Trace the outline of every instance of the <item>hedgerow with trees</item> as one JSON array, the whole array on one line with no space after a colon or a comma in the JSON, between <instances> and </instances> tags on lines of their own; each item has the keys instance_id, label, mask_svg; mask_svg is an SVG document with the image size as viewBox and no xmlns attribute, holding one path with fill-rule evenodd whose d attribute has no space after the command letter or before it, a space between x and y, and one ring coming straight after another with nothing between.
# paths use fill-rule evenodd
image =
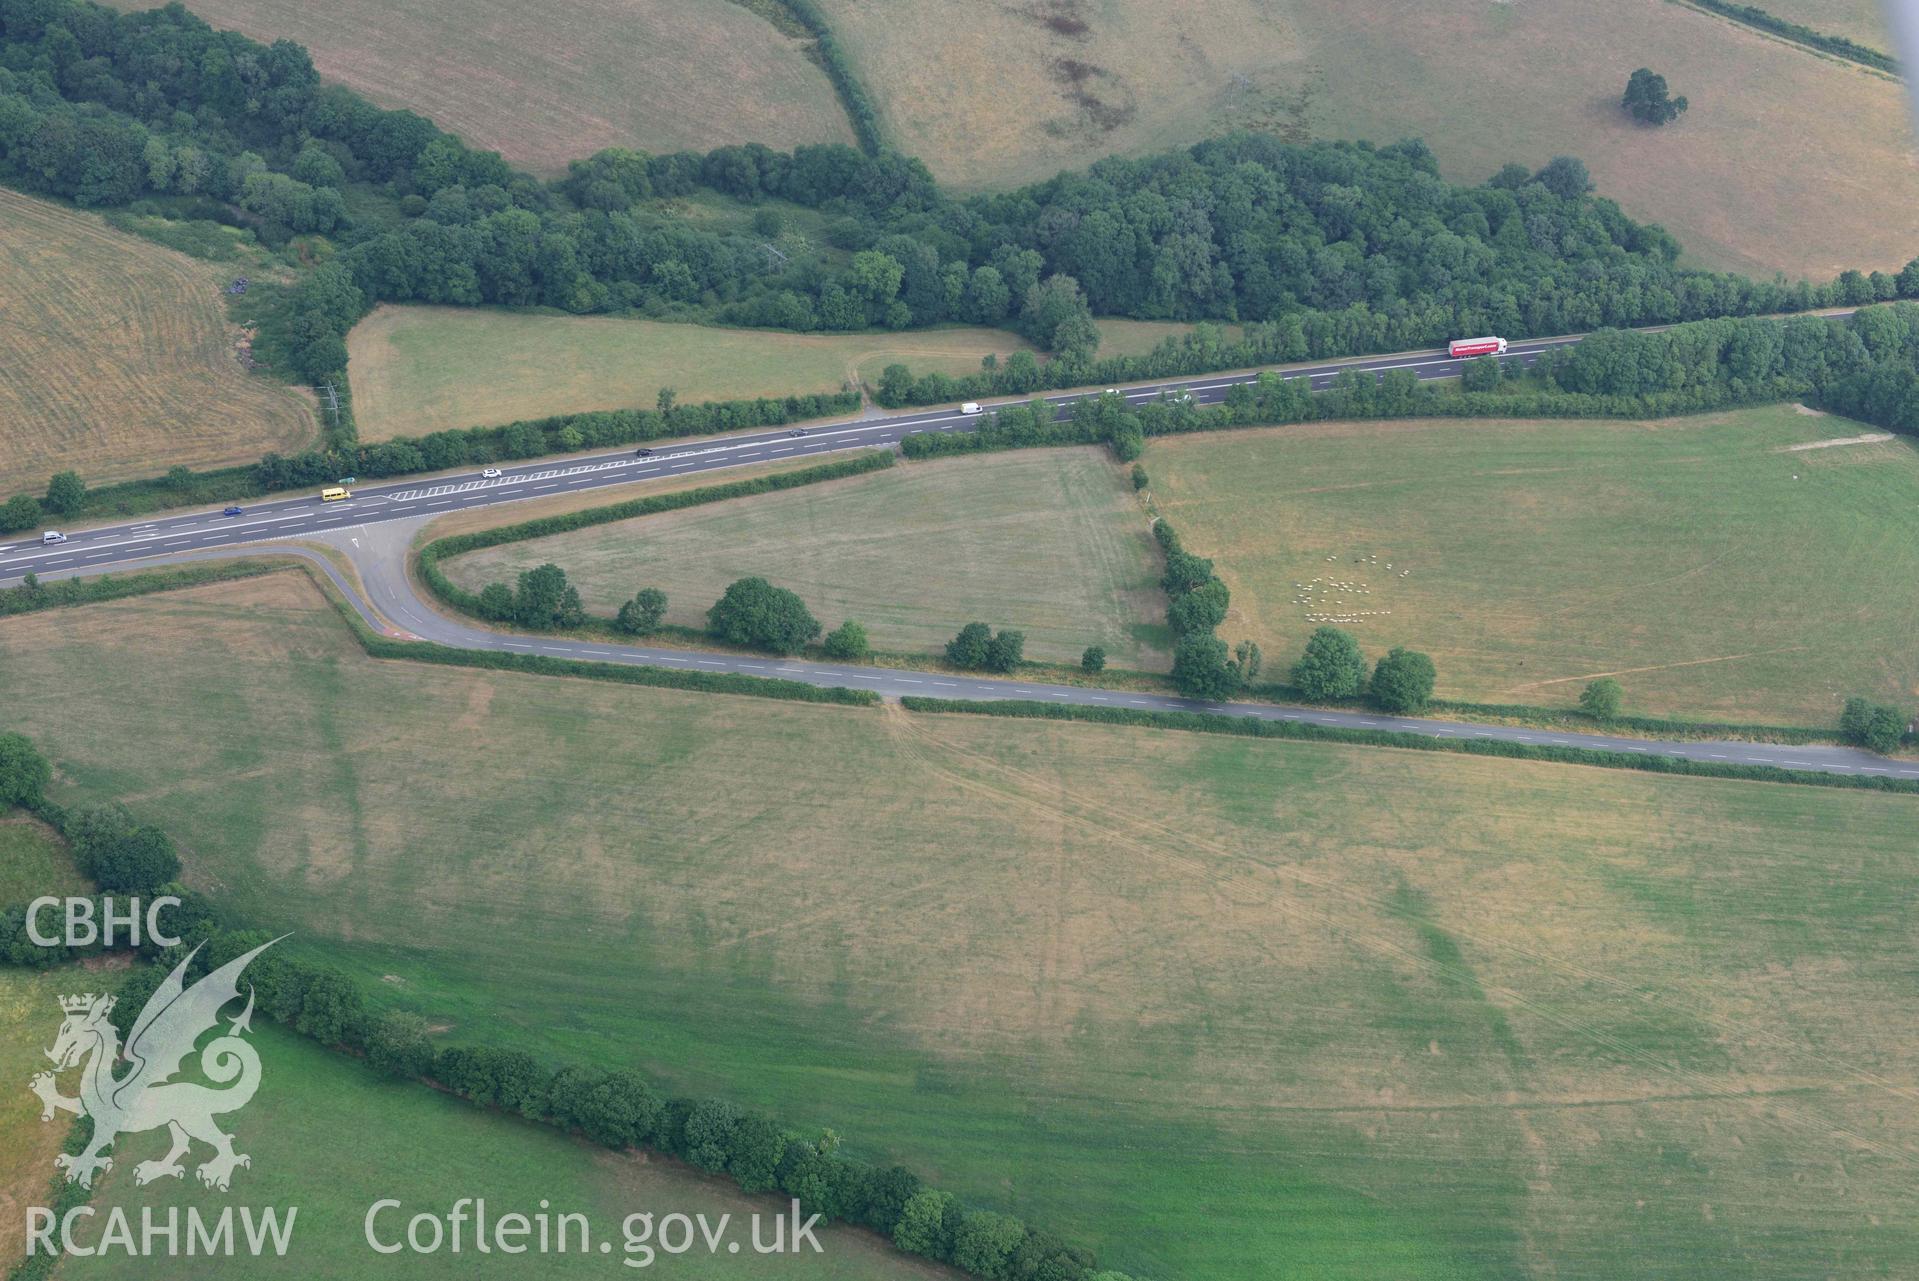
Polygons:
<instances>
[{"instance_id":1,"label":"hedgerow with trees","mask_svg":"<svg viewBox=\"0 0 1919 1281\"><path fill-rule=\"evenodd\" d=\"M1230 698L1258 677L1262 664L1261 648L1251 641L1242 641L1231 649L1215 632L1226 619L1230 601L1229 588L1214 572L1212 560L1187 552L1170 523L1160 518L1153 523L1153 532L1166 560L1161 585L1169 601L1166 621L1175 638L1171 678L1179 692L1189 698L1216 701Z\"/></svg>"},{"instance_id":2,"label":"hedgerow with trees","mask_svg":"<svg viewBox=\"0 0 1919 1281\"><path fill-rule=\"evenodd\" d=\"M1133 403L1116 396L1088 395L1060 408L1043 401L1009 405L985 415L976 431L909 434L900 444L909 459L978 451L1071 444L1109 444L1122 462L1136 457L1143 440L1157 436L1319 420L1431 416L1536 418L1665 417L1751 404L1806 398L1834 412L1903 433L1919 435L1919 306L1900 303L1863 308L1849 316L1764 317L1692 322L1656 332L1599 330L1579 343L1544 353L1528 371L1509 361L1492 390L1472 391L1419 380L1411 370L1342 370L1324 392L1313 393L1306 379L1271 372L1229 388L1222 402L1211 406L1170 398Z\"/></svg>"}]
</instances>

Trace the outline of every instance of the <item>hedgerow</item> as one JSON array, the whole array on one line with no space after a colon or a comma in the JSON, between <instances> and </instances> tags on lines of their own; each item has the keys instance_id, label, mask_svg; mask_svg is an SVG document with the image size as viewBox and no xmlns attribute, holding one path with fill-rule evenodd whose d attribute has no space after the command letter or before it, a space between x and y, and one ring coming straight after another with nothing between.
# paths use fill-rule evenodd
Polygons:
<instances>
[{"instance_id":1,"label":"hedgerow","mask_svg":"<svg viewBox=\"0 0 1919 1281\"><path fill-rule=\"evenodd\" d=\"M43 582L37 580L9 589L0 589L0 616L8 616L61 607L105 602L157 592L254 577L283 569L284 565L252 560L237 560L212 564Z\"/></svg>"},{"instance_id":2,"label":"hedgerow","mask_svg":"<svg viewBox=\"0 0 1919 1281\"><path fill-rule=\"evenodd\" d=\"M1665 773L1919 794L1919 780L1789 769L1782 767L1699 761L1657 754L1562 747L1489 739L1428 736L1409 732L1339 727L1243 715L1127 709L1009 700L975 702L905 695L901 701L908 711L1092 722L1254 737L1373 745Z\"/></svg>"},{"instance_id":3,"label":"hedgerow","mask_svg":"<svg viewBox=\"0 0 1919 1281\"><path fill-rule=\"evenodd\" d=\"M1895 75L1900 74L1900 64L1891 56L1842 36L1830 35L1777 16L1760 7L1721 0L1691 0L1694 4L1731 19L1820 51L1828 53Z\"/></svg>"},{"instance_id":4,"label":"hedgerow","mask_svg":"<svg viewBox=\"0 0 1919 1281\"><path fill-rule=\"evenodd\" d=\"M856 706L877 706L881 699L871 691L731 673L703 673L636 664L619 664L499 651L462 649L425 642L393 640L368 633L360 641L371 656L447 666L506 670L528 674L577 677L631 685L714 693L740 694L781 700Z\"/></svg>"}]
</instances>

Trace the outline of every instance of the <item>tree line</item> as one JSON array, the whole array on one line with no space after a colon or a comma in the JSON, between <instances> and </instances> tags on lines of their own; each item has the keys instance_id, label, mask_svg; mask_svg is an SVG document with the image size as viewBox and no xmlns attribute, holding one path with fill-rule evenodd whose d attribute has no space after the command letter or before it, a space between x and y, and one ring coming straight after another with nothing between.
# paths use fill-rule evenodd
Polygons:
<instances>
[{"instance_id":1,"label":"tree line","mask_svg":"<svg viewBox=\"0 0 1919 1281\"><path fill-rule=\"evenodd\" d=\"M635 1070L574 1063L545 1064L524 1052L489 1044L437 1047L417 1013L380 1009L357 980L335 967L274 948L250 963L246 976L258 1012L321 1043L361 1056L371 1069L395 1078L427 1081L484 1106L560 1128L616 1150L646 1148L672 1155L708 1173L729 1177L747 1194L779 1192L796 1199L804 1212L878 1231L902 1250L956 1267L984 1281L1129 1281L1122 1273L1099 1270L1093 1253L1006 1214L964 1204L900 1165L881 1166L845 1151L833 1131L801 1132L724 1097L669 1097ZM138 948L141 964L120 980L113 1017L123 1036L166 974L190 953L188 983L271 940L272 932L235 922L203 895L177 884L178 860L146 865L136 892L165 891L182 901L165 920L178 948ZM31 741L18 734L0 735L0 806L23 806L63 833L87 863L101 843L124 839L127 831L151 833L172 852L164 833L139 826L118 807L71 812L44 797L51 770ZM37 946L26 935L24 905L0 906L0 958L9 964L41 967L64 963L102 949Z\"/></svg>"},{"instance_id":2,"label":"tree line","mask_svg":"<svg viewBox=\"0 0 1919 1281\"><path fill-rule=\"evenodd\" d=\"M514 585L494 581L470 598L472 611L483 619L541 631L579 629L592 622L607 623L623 635L645 637L662 631L669 598L657 587L643 587L621 605L613 619L591 619L584 609L578 591L561 567L551 562L520 572ZM707 612L706 635L725 644L784 656L797 655L822 636L823 626L796 593L755 575L732 581ZM825 655L836 660L860 660L871 651L864 625L849 618L820 642ZM1021 634L1009 631L994 639L994 656L1011 650L1006 665L990 670L1010 670L1019 663Z\"/></svg>"},{"instance_id":3,"label":"tree line","mask_svg":"<svg viewBox=\"0 0 1919 1281\"><path fill-rule=\"evenodd\" d=\"M1227 643L1216 635L1216 629L1226 621L1230 600L1229 587L1214 573L1212 560L1188 552L1169 522L1162 518L1154 520L1152 532L1164 556L1165 566L1160 583L1169 603L1165 620L1174 637L1171 679L1180 693L1190 698L1212 701L1227 699L1258 677L1263 662L1259 645L1245 639L1229 651Z\"/></svg>"},{"instance_id":4,"label":"tree line","mask_svg":"<svg viewBox=\"0 0 1919 1281\"><path fill-rule=\"evenodd\" d=\"M1147 437L1329 419L1423 416L1480 417L1663 417L1805 397L1834 412L1905 434L1919 434L1919 305L1898 303L1862 308L1848 316L1752 317L1691 322L1655 332L1602 329L1578 343L1542 353L1530 369L1491 357L1468 362L1460 386L1421 380L1410 370L1341 370L1323 392L1313 392L1307 379L1270 371L1229 387L1222 402L1204 406L1176 393L1137 403L1116 395L1090 394L1059 406L1040 399L996 408L971 432L909 434L900 444L907 458L1001 449L1073 444L1109 444L1120 461L1131 461Z\"/></svg>"},{"instance_id":5,"label":"tree line","mask_svg":"<svg viewBox=\"0 0 1919 1281\"><path fill-rule=\"evenodd\" d=\"M380 111L344 88L321 84L301 46L216 31L179 6L126 15L85 0L19 0L0 10L0 179L98 208L157 198L241 220L271 245L299 232L327 235L340 251L269 315L263 341L308 380L340 372L345 330L376 301L550 306L574 312L630 311L804 331L920 326L950 321L1016 326L1038 345L1090 366L1099 341L1091 315L1249 323L1296 320L1313 355L1420 346L1463 332L1554 333L1895 298L1897 277L1856 273L1817 287L1680 269L1676 242L1595 195L1583 164L1563 156L1536 170L1510 164L1477 187L1445 181L1423 142L1291 144L1243 133L1144 158L1115 158L1008 193L954 198L913 158L829 144L779 152L752 144L664 156L612 149L574 163L565 177L546 184L404 112ZM773 223L706 229L672 213L660 201L706 189L750 206L780 201L818 211L825 224L815 236L768 234Z\"/></svg>"}]
</instances>

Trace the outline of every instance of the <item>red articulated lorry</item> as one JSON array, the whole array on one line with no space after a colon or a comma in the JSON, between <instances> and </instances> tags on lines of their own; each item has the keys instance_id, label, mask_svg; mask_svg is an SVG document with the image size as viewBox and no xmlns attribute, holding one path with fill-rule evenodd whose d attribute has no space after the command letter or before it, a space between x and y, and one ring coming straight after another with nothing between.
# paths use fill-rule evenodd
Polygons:
<instances>
[{"instance_id":1,"label":"red articulated lorry","mask_svg":"<svg viewBox=\"0 0 1919 1281\"><path fill-rule=\"evenodd\" d=\"M1507 341L1499 336L1453 340L1449 343L1448 352L1450 358L1458 359L1489 355L1504 355L1507 349Z\"/></svg>"}]
</instances>

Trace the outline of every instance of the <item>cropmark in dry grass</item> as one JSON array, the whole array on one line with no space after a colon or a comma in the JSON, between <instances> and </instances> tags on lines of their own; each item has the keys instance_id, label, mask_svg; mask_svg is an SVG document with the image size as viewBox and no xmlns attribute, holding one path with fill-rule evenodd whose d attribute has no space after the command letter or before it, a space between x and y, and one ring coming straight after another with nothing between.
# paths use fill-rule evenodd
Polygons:
<instances>
[{"instance_id":1,"label":"cropmark in dry grass","mask_svg":"<svg viewBox=\"0 0 1919 1281\"><path fill-rule=\"evenodd\" d=\"M645 1069L674 1092L723 1094L767 1106L799 1128L833 1125L862 1156L907 1162L952 1190L1101 1246L1107 1264L1144 1276L1258 1277L1275 1266L1324 1278L1904 1275L1919 1266L1919 1237L1906 1206L1919 1136L1919 1058L1907 1030L1914 934L1911 798L1330 745L808 706L366 660L303 580L288 575L0 623L8 706L61 765L63 803L119 796L181 836L192 870L247 915L299 930L300 946L361 974L389 1000L452 1026L446 1035Z\"/></svg>"}]
</instances>

